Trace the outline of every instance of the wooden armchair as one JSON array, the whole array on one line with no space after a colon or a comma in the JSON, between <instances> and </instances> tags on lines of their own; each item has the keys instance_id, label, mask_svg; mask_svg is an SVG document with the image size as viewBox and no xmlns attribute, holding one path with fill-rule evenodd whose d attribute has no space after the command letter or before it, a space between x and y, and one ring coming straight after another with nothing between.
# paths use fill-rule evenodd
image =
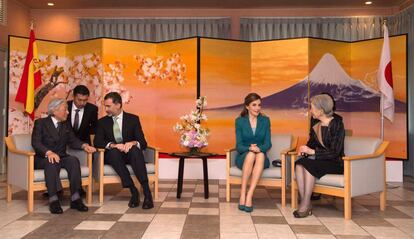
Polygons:
<instances>
[{"instance_id":1,"label":"wooden armchair","mask_svg":"<svg viewBox=\"0 0 414 239\"><path fill-rule=\"evenodd\" d=\"M28 203L27 208L28 212L33 212L34 198L34 192L46 190L46 187L44 179L44 169L34 169L34 159L35 153L31 145L31 134L17 134L5 137L5 142L8 150L7 163L7 200L9 203L12 199L12 187L16 186L27 191L28 199ZM76 150L68 149L68 154L78 157L81 167L81 176L82 186L87 186L87 192L86 199L88 204L90 204L92 199L92 154L89 154L82 150ZM63 188L68 188L69 186L68 175L66 170L62 168L60 175Z\"/></svg>"},{"instance_id":2,"label":"wooden armchair","mask_svg":"<svg viewBox=\"0 0 414 239\"><path fill-rule=\"evenodd\" d=\"M288 155L288 153L296 150L297 142L297 138L290 135L276 134L272 134L271 138L272 144L272 148L266 153L270 161L281 159L281 167L275 167L271 164L269 168L265 169L262 174L262 177L258 183L258 185L270 187L276 187L281 188L281 194L282 206L285 206L286 202L286 190L287 182L290 182L289 177L290 175L286 174L287 163L286 158ZM234 148L226 152L227 177L226 188L226 201L229 202L231 194L231 184L241 185L242 170L236 167L235 162L237 152Z\"/></svg>"},{"instance_id":3,"label":"wooden armchair","mask_svg":"<svg viewBox=\"0 0 414 239\"><path fill-rule=\"evenodd\" d=\"M109 184L121 183L121 180L113 168L109 165L104 165L104 157L105 149L97 149L99 154L97 159L93 162L93 176L96 183L99 184L99 202L103 204L104 189L104 185ZM158 200L158 156L159 152L156 148L148 147L143 152L147 169L148 178L150 186L153 185L153 190L154 198ZM130 165L127 165L130 175L135 175ZM140 185L136 177L132 177L135 184Z\"/></svg>"},{"instance_id":4,"label":"wooden armchair","mask_svg":"<svg viewBox=\"0 0 414 239\"><path fill-rule=\"evenodd\" d=\"M384 211L386 207L386 173L385 158L384 154L389 142L381 140L377 138L365 137L351 137L347 136L345 139L345 157L343 157L344 165L344 175L332 174L327 174L315 182L315 186L313 192L335 196L344 198L344 219L351 219L352 215L352 207L351 202L353 197L378 192L380 192L380 210ZM292 208L297 208L298 193L297 188L297 184L295 180L295 164L291 163L292 186L291 191L291 200ZM293 163L297 157L297 152L292 152L290 157Z\"/></svg>"}]
</instances>

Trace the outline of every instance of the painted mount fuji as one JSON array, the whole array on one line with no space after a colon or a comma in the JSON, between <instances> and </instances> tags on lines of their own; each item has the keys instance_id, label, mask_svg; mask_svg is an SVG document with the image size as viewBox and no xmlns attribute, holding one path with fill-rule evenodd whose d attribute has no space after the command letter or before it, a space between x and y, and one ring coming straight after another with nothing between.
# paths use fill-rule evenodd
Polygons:
<instances>
[{"instance_id":1,"label":"painted mount fuji","mask_svg":"<svg viewBox=\"0 0 414 239\"><path fill-rule=\"evenodd\" d=\"M270 109L308 109L308 81L310 85L310 97L323 92L328 93L335 97L337 111L348 112L378 112L380 108L380 94L369 86L358 80L352 79L345 71L333 55L326 53L320 60L309 75L296 84L286 89L263 98L262 107ZM405 112L406 106L404 102L395 100L395 112ZM242 104L226 107L224 109L238 108L242 107Z\"/></svg>"}]
</instances>

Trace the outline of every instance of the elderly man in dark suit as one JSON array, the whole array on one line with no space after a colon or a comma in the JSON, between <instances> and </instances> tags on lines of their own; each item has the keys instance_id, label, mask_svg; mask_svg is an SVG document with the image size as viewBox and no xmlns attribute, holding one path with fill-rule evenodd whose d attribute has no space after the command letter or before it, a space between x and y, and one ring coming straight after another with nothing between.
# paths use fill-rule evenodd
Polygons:
<instances>
[{"instance_id":1,"label":"elderly man in dark suit","mask_svg":"<svg viewBox=\"0 0 414 239\"><path fill-rule=\"evenodd\" d=\"M58 98L50 101L48 105L48 117L35 120L32 136L32 146L36 152L34 165L36 169L44 169L46 185L49 196L49 208L51 213L55 214L59 214L63 213L57 194L57 191L61 190L61 186L59 174L62 167L67 170L70 183L71 199L70 207L79 211L88 211L88 207L84 205L80 197L79 192L81 185L81 176L79 160L75 157L67 154L66 149L69 146L75 149L82 149L89 153L94 153L96 149L81 141L74 135L73 131L66 122L68 113L66 100Z\"/></svg>"},{"instance_id":2,"label":"elderly man in dark suit","mask_svg":"<svg viewBox=\"0 0 414 239\"><path fill-rule=\"evenodd\" d=\"M89 97L90 93L87 87L83 85L77 85L73 90L73 100L67 102L69 114L67 120L72 127L75 134L81 141L86 142L90 144L90 135L95 134L96 126L98 118L98 107L95 105L88 102Z\"/></svg>"},{"instance_id":3,"label":"elderly man in dark suit","mask_svg":"<svg viewBox=\"0 0 414 239\"><path fill-rule=\"evenodd\" d=\"M149 209L154 207L151 192L149 187L146 167L142 150L146 150L147 144L138 116L128 113L122 110L122 98L117 92L109 92L104 98L104 103L105 109L108 115L99 119L94 142L95 146L99 148L106 148L104 157L105 163L111 165L120 177L124 188L129 188L131 192L131 197L128 206L132 208L139 206L139 193L125 164L130 164L135 174L143 188L144 194L144 201L142 207L144 209Z\"/></svg>"}]
</instances>

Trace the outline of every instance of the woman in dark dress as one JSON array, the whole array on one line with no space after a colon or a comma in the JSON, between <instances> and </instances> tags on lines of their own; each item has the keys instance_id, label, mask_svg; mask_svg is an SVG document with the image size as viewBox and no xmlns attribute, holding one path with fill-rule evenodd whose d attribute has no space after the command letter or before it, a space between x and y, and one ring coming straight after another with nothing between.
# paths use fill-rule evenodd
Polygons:
<instances>
[{"instance_id":1,"label":"woman in dark dress","mask_svg":"<svg viewBox=\"0 0 414 239\"><path fill-rule=\"evenodd\" d=\"M344 145L345 131L341 116L334 114L333 107L334 103L331 97L325 94L321 94L311 98L311 113L313 118L317 120L315 124L311 127L309 137L307 144L299 147L299 152L300 156L295 164L295 173L300 199L300 204L298 210L294 211L294 216L299 218L308 216L312 214L311 207L311 197L316 178L319 179L327 174L343 174L343 167L342 156L344 156Z\"/></svg>"}]
</instances>

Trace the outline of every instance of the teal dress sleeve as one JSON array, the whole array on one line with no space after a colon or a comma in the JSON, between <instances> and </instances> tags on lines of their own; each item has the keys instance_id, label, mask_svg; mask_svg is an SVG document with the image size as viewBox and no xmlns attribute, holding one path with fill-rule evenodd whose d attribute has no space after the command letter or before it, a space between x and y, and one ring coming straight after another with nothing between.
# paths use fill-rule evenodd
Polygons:
<instances>
[{"instance_id":1,"label":"teal dress sleeve","mask_svg":"<svg viewBox=\"0 0 414 239\"><path fill-rule=\"evenodd\" d=\"M268 117L264 117L265 120L264 121L265 124L264 129L264 141L262 144L258 144L258 148L259 147L261 152L265 152L265 153L272 147L271 138L271 134L270 121Z\"/></svg>"},{"instance_id":2,"label":"teal dress sleeve","mask_svg":"<svg viewBox=\"0 0 414 239\"><path fill-rule=\"evenodd\" d=\"M249 150L250 145L245 144L243 140L243 127L241 118L237 118L235 122L236 132L236 149L239 154L243 154L248 152Z\"/></svg>"}]
</instances>

